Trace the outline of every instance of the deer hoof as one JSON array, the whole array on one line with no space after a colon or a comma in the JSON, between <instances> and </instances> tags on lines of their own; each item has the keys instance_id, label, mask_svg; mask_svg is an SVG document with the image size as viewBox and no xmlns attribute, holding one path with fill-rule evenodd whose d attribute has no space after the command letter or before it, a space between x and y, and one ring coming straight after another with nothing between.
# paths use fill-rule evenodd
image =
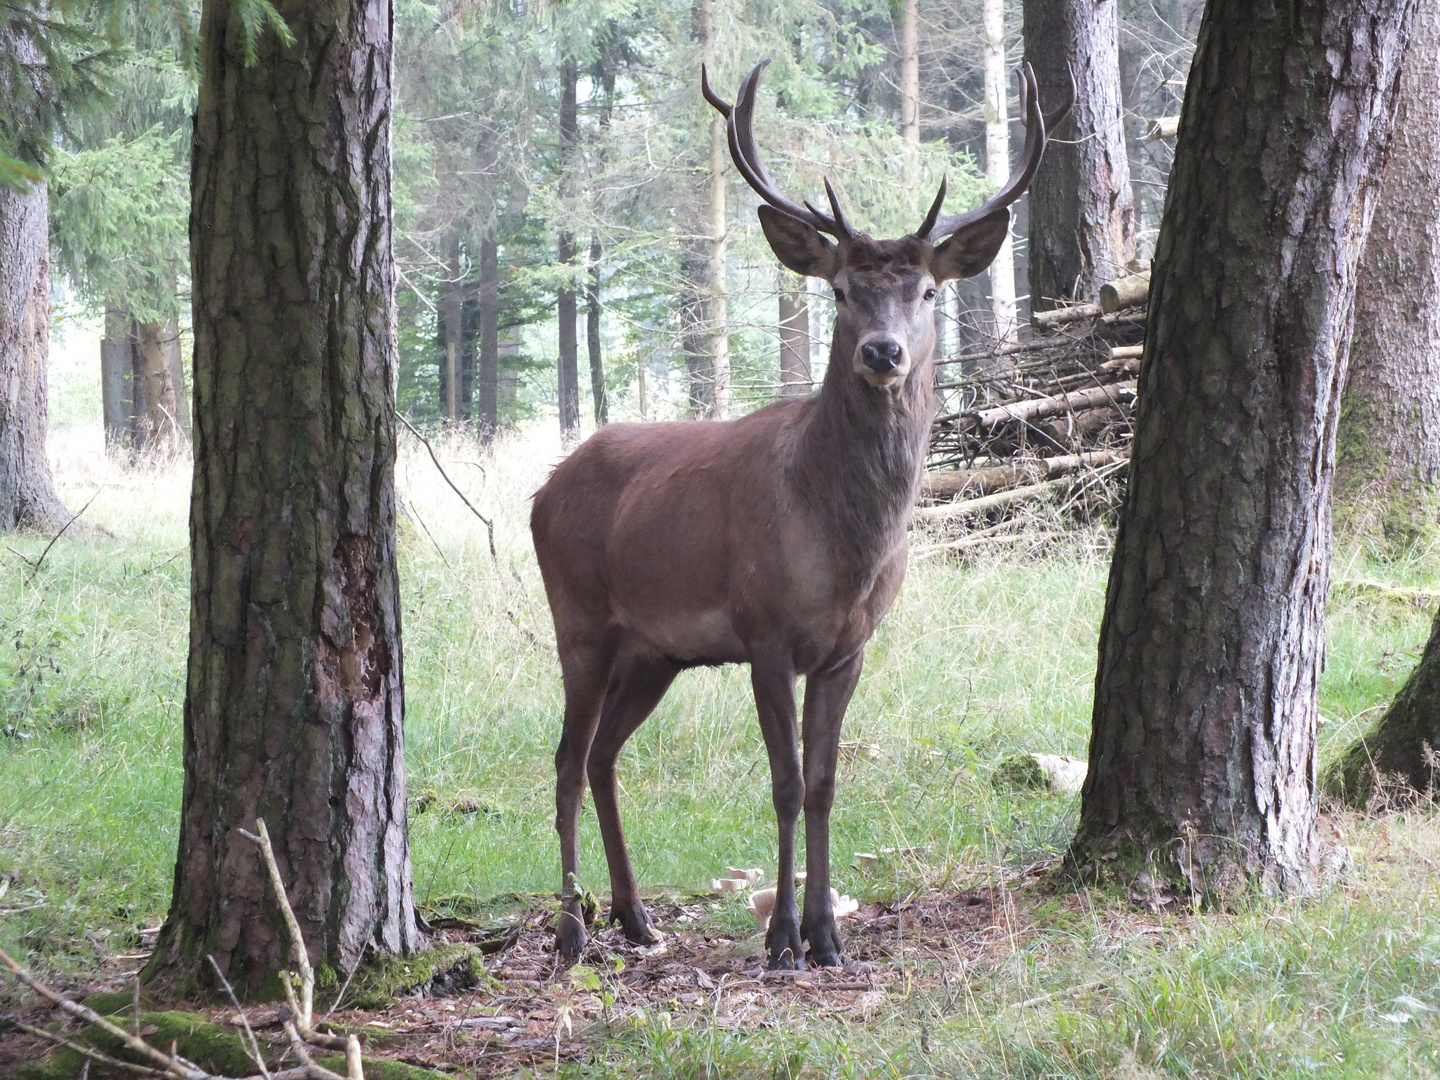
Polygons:
<instances>
[{"instance_id":1,"label":"deer hoof","mask_svg":"<svg viewBox=\"0 0 1440 1080\"><path fill-rule=\"evenodd\" d=\"M627 911L613 906L610 918L611 923L619 922L626 938L630 943L640 945L653 945L663 940L663 935L655 928L643 906L637 906L638 910Z\"/></svg>"},{"instance_id":2,"label":"deer hoof","mask_svg":"<svg viewBox=\"0 0 1440 1080\"><path fill-rule=\"evenodd\" d=\"M578 913L573 913L566 909L562 909L556 925L556 949L561 959L569 963L575 962L584 951L588 942L588 937L582 920Z\"/></svg>"},{"instance_id":3,"label":"deer hoof","mask_svg":"<svg viewBox=\"0 0 1440 1080\"><path fill-rule=\"evenodd\" d=\"M806 958L810 966L823 967L838 967L844 965L843 946L838 930L832 924L820 931L806 934L810 946Z\"/></svg>"},{"instance_id":4,"label":"deer hoof","mask_svg":"<svg viewBox=\"0 0 1440 1080\"><path fill-rule=\"evenodd\" d=\"M793 929L788 933L773 926L767 938L768 967L772 970L802 970L805 966L804 951L798 927L792 923Z\"/></svg>"}]
</instances>

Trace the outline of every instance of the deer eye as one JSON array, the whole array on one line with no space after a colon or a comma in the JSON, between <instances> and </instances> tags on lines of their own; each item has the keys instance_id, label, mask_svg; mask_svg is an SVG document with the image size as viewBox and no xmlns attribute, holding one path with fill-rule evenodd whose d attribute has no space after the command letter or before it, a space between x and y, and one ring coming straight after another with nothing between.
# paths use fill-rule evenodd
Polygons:
<instances>
[{"instance_id":1,"label":"deer eye","mask_svg":"<svg viewBox=\"0 0 1440 1080\"><path fill-rule=\"evenodd\" d=\"M838 288L834 288L834 298L837 303L843 303L845 300L845 295L842 289Z\"/></svg>"},{"instance_id":2,"label":"deer eye","mask_svg":"<svg viewBox=\"0 0 1440 1080\"><path fill-rule=\"evenodd\" d=\"M936 289L932 288L928 288L924 294L924 298L927 302L933 300L937 294Z\"/></svg>"}]
</instances>

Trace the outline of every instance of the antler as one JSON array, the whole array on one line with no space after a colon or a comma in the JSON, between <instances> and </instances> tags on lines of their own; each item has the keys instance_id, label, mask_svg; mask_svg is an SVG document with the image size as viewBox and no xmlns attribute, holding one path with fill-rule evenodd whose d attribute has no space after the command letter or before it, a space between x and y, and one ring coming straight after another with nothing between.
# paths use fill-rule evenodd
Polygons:
<instances>
[{"instance_id":1,"label":"antler","mask_svg":"<svg viewBox=\"0 0 1440 1080\"><path fill-rule=\"evenodd\" d=\"M931 241L952 234L1016 202L1034 177L1048 140L1048 132L1061 122L1074 104L1076 91L1072 72L1070 79L1070 89L1067 100L1047 116L1041 109L1036 78L1032 68L1028 63L1016 71L1018 86L1020 111L1027 124L1025 145L1015 170L1004 186L982 206L962 214L938 217L947 190L943 179L939 191L915 237Z\"/></svg>"},{"instance_id":2,"label":"antler","mask_svg":"<svg viewBox=\"0 0 1440 1080\"><path fill-rule=\"evenodd\" d=\"M771 60L765 59L758 64L741 83L736 103L732 106L713 91L709 83L707 70L702 63L701 83L703 96L727 121L727 136L732 158L738 171L755 192L768 204L784 214L840 239L851 239L856 233L841 210L836 192L827 177L824 184L832 215L824 214L809 203L797 204L779 193L760 158L753 131L753 121L756 92L761 74Z\"/></svg>"}]
</instances>

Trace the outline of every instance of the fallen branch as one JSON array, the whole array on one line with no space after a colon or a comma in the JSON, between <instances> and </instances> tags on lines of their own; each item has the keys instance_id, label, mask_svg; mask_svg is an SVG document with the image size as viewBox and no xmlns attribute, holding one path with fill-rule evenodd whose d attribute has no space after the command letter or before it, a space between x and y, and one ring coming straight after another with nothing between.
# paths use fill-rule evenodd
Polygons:
<instances>
[{"instance_id":1,"label":"fallen branch","mask_svg":"<svg viewBox=\"0 0 1440 1080\"><path fill-rule=\"evenodd\" d=\"M914 512L914 521L942 521L971 515L1042 497L1048 493L1071 483L1069 476L1042 483L1003 491L980 498L932 507L919 507Z\"/></svg>"},{"instance_id":2,"label":"fallen branch","mask_svg":"<svg viewBox=\"0 0 1440 1080\"><path fill-rule=\"evenodd\" d=\"M25 583L27 586L32 583L39 572L46 557L55 544L71 525L85 513L106 486L103 482L83 507L69 518L65 524L54 535L33 564L33 568Z\"/></svg>"},{"instance_id":3,"label":"fallen branch","mask_svg":"<svg viewBox=\"0 0 1440 1080\"><path fill-rule=\"evenodd\" d=\"M922 478L921 497L936 500L966 494L985 495L1046 479L1053 479L1087 468L1098 468L1128 458L1128 451L1104 450L1030 460L1012 465L993 466L980 469L928 473Z\"/></svg>"},{"instance_id":4,"label":"fallen branch","mask_svg":"<svg viewBox=\"0 0 1440 1080\"><path fill-rule=\"evenodd\" d=\"M1088 303L1064 307L1048 311L1036 312L1031 315L1031 324L1037 327L1050 328L1068 323L1097 317L1104 314L1098 305Z\"/></svg>"},{"instance_id":5,"label":"fallen branch","mask_svg":"<svg viewBox=\"0 0 1440 1080\"><path fill-rule=\"evenodd\" d=\"M1007 422L1016 421L1023 422L1068 412L1075 412L1108 404L1119 404L1122 398L1134 398L1136 391L1136 381L1130 381L1088 388L1054 396L995 406L969 413L980 428L994 427Z\"/></svg>"},{"instance_id":6,"label":"fallen branch","mask_svg":"<svg viewBox=\"0 0 1440 1080\"><path fill-rule=\"evenodd\" d=\"M449 476L442 465L432 444L405 416L397 411L396 416L413 435L423 443L441 476L467 507L486 527L487 531L489 550L494 567L498 570L499 564L495 541L493 520L482 514L470 501L464 493Z\"/></svg>"}]
</instances>

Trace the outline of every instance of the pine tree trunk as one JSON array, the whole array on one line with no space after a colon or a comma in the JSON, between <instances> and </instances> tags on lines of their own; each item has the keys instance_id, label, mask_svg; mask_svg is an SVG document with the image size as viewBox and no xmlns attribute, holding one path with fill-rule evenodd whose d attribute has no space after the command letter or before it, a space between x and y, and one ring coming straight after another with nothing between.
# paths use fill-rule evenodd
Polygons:
<instances>
[{"instance_id":1,"label":"pine tree trunk","mask_svg":"<svg viewBox=\"0 0 1440 1080\"><path fill-rule=\"evenodd\" d=\"M1402 77L1395 131L1359 276L1349 376L1344 394L1337 447L1336 514L1339 529L1382 538L1394 549L1412 548L1435 539L1440 508L1440 262L1440 7L1421 5Z\"/></svg>"},{"instance_id":2,"label":"pine tree trunk","mask_svg":"<svg viewBox=\"0 0 1440 1080\"><path fill-rule=\"evenodd\" d=\"M444 352L445 418L453 423L461 419L461 359L462 337L462 302L463 298L460 259L460 239L458 230L452 230L448 238L447 273L442 302L442 331L444 339Z\"/></svg>"},{"instance_id":3,"label":"pine tree trunk","mask_svg":"<svg viewBox=\"0 0 1440 1080\"><path fill-rule=\"evenodd\" d=\"M137 322L135 337L136 377L142 389L143 411L135 417L136 448L143 451L168 450L175 446L180 437L177 396L172 379L170 351L166 343L167 328L157 322Z\"/></svg>"},{"instance_id":4,"label":"pine tree trunk","mask_svg":"<svg viewBox=\"0 0 1440 1080\"><path fill-rule=\"evenodd\" d=\"M682 277L684 281L679 299L679 315L682 347L686 365L689 415L695 419L712 415L714 379L713 356L709 351L710 339L706 333L706 300L703 294L706 260L698 245L690 245L682 262Z\"/></svg>"},{"instance_id":5,"label":"pine tree trunk","mask_svg":"<svg viewBox=\"0 0 1440 1080\"><path fill-rule=\"evenodd\" d=\"M189 392L186 385L184 374L184 359L181 336L177 320L171 319L166 326L163 343L172 386L174 390L176 409L175 417L182 435L187 441L191 437L192 425Z\"/></svg>"},{"instance_id":6,"label":"pine tree trunk","mask_svg":"<svg viewBox=\"0 0 1440 1080\"><path fill-rule=\"evenodd\" d=\"M1100 637L1089 768L1072 858L1086 871L1108 865L1135 872L1153 858L1158 872L1202 895L1218 897L1257 878L1269 887L1306 888L1314 879L1323 854L1315 829L1317 686L1323 660L1323 607L1328 587L1334 440L1349 343L1357 266L1374 201L1373 177L1389 130L1400 60L1415 0L1336 0L1304 6L1269 0L1212 0L1206 10L1190 80L1155 262L1127 496L1120 520Z\"/></svg>"},{"instance_id":7,"label":"pine tree trunk","mask_svg":"<svg viewBox=\"0 0 1440 1080\"><path fill-rule=\"evenodd\" d=\"M900 38L900 75L901 109L900 127L903 141L911 148L918 148L920 143L919 108L920 95L919 34L918 0L902 0ZM911 180L917 179L912 175Z\"/></svg>"},{"instance_id":8,"label":"pine tree trunk","mask_svg":"<svg viewBox=\"0 0 1440 1080\"><path fill-rule=\"evenodd\" d=\"M997 189L1004 185L1010 170L1007 76L1005 66L1004 0L984 0L983 14L986 153L986 177ZM996 339L1002 343L1013 340L1016 334L1016 299L1014 249L1008 232L989 268L990 300Z\"/></svg>"},{"instance_id":9,"label":"pine tree trunk","mask_svg":"<svg viewBox=\"0 0 1440 1080\"><path fill-rule=\"evenodd\" d=\"M478 294L480 330L478 370L479 394L479 430L482 443L489 444L498 428L499 287L498 244L493 232L482 239L480 247L480 277Z\"/></svg>"},{"instance_id":10,"label":"pine tree trunk","mask_svg":"<svg viewBox=\"0 0 1440 1080\"><path fill-rule=\"evenodd\" d=\"M559 358L558 365L559 418L563 441L568 444L578 441L580 432L578 373L577 296L573 281L569 277L559 291L557 305ZM568 194L573 186L570 170L575 167L575 154L578 142L578 116L577 99L578 65L572 56L562 62L562 95L559 120L561 175L560 186L562 194ZM562 266L573 266L577 252L573 234L564 229L558 234L557 259Z\"/></svg>"},{"instance_id":11,"label":"pine tree trunk","mask_svg":"<svg viewBox=\"0 0 1440 1080\"><path fill-rule=\"evenodd\" d=\"M285 47L268 31L255 38L256 61L246 64L246 33L230 0L205 0L201 28L201 77L194 132L191 229L195 341L195 464L191 511L192 607L183 737L184 789L172 905L145 977L178 993L214 989L207 953L243 995L273 994L289 952L257 848L238 834L263 816L312 960L344 973L358 966L368 949L405 956L423 945L414 918L406 817L401 640L395 541L394 314L391 239L391 7L375 0L284 7L296 44Z\"/></svg>"},{"instance_id":12,"label":"pine tree trunk","mask_svg":"<svg viewBox=\"0 0 1440 1080\"><path fill-rule=\"evenodd\" d=\"M113 452L123 449L128 452L134 440L134 389L135 367L134 321L126 307L106 307L101 353L102 408L107 448Z\"/></svg>"},{"instance_id":13,"label":"pine tree trunk","mask_svg":"<svg viewBox=\"0 0 1440 1080\"><path fill-rule=\"evenodd\" d=\"M601 322L602 310L600 288L600 264L602 249L598 235L592 233L586 291L587 323L587 343L594 415L597 428L608 423L608 404L603 363L601 336Z\"/></svg>"},{"instance_id":14,"label":"pine tree trunk","mask_svg":"<svg viewBox=\"0 0 1440 1080\"><path fill-rule=\"evenodd\" d=\"M1134 209L1123 130L1118 51L1118 9L1115 0L1079 3L1074 0L1023 0L1025 56L1036 72L1042 105L1064 99L1073 70L1077 99L1068 119L1059 126L1028 191L1030 234L1028 269L1032 310L1039 311L1066 299L1094 302L1102 284L1121 275L1135 254Z\"/></svg>"},{"instance_id":15,"label":"pine tree trunk","mask_svg":"<svg viewBox=\"0 0 1440 1080\"><path fill-rule=\"evenodd\" d=\"M48 189L42 182L26 192L0 187L0 532L59 529L70 517L56 494L46 450L48 391L47 382L49 311Z\"/></svg>"},{"instance_id":16,"label":"pine tree trunk","mask_svg":"<svg viewBox=\"0 0 1440 1080\"><path fill-rule=\"evenodd\" d=\"M783 397L807 396L811 391L809 315L805 282L784 267L780 268L779 310L780 364Z\"/></svg>"},{"instance_id":17,"label":"pine tree trunk","mask_svg":"<svg viewBox=\"0 0 1440 1080\"><path fill-rule=\"evenodd\" d=\"M727 219L725 171L728 158L726 123L717 113L710 112L708 169L706 198L707 262L702 294L705 299L703 311L704 353L692 353L695 363L691 364L692 408L701 400L694 392L697 378L708 372L709 382L704 399L706 416L724 420L729 414L731 391L728 327L727 278ZM695 28L703 59L712 73L718 69L718 44L713 0L698 0L694 14Z\"/></svg>"}]
</instances>

